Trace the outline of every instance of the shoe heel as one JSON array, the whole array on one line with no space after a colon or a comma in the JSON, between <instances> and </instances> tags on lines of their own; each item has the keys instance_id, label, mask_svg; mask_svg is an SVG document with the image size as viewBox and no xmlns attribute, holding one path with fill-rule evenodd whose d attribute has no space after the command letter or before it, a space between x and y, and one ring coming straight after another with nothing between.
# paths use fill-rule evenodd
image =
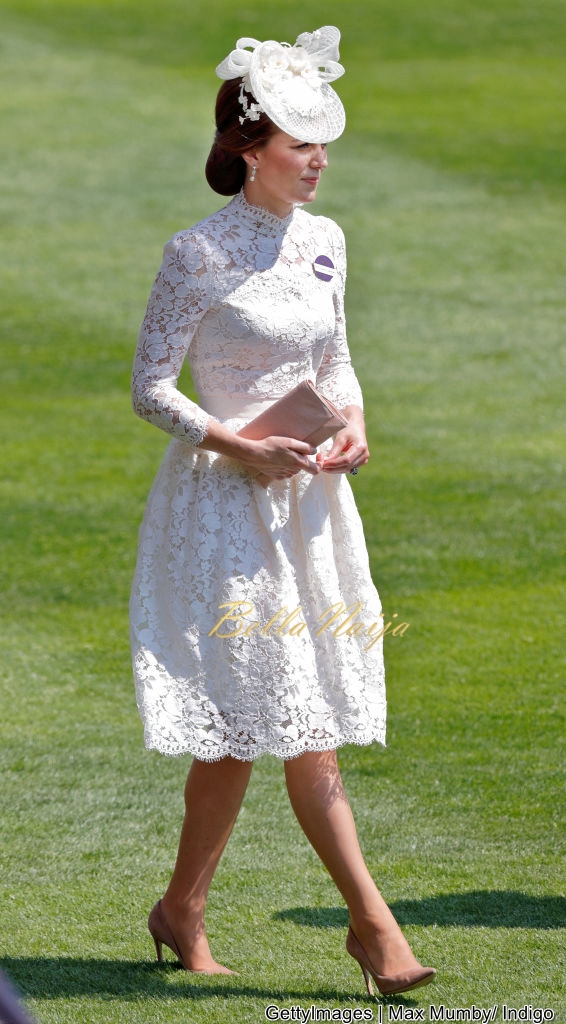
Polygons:
<instances>
[{"instance_id":1,"label":"shoe heel","mask_svg":"<svg viewBox=\"0 0 566 1024\"><path fill-rule=\"evenodd\" d=\"M154 935L152 935L154 941L156 952L157 961L161 963L163 961L162 948L162 944L161 940Z\"/></svg>"},{"instance_id":2,"label":"shoe heel","mask_svg":"<svg viewBox=\"0 0 566 1024\"><path fill-rule=\"evenodd\" d=\"M374 994L373 986L371 977L364 965L360 963L361 968L367 989L368 995L373 996Z\"/></svg>"},{"instance_id":3,"label":"shoe heel","mask_svg":"<svg viewBox=\"0 0 566 1024\"><path fill-rule=\"evenodd\" d=\"M160 923L159 919L160 911L160 905L158 902L154 907L150 913L148 920L148 929L154 941L157 960L160 964L163 961L162 946L164 940L162 935L160 933Z\"/></svg>"}]
</instances>

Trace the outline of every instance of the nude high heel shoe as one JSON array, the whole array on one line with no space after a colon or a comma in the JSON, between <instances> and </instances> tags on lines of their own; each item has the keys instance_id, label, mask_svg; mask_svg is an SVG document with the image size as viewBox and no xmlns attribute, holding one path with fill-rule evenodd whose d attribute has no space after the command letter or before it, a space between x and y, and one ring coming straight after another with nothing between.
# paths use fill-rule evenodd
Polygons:
<instances>
[{"instance_id":1,"label":"nude high heel shoe","mask_svg":"<svg viewBox=\"0 0 566 1024\"><path fill-rule=\"evenodd\" d=\"M370 961L366 952L350 926L347 934L346 945L347 952L358 961L362 971L369 995L374 995L371 978L373 978L381 995L390 995L403 992L428 984L434 980L436 973L434 968L418 966L396 975L386 976L377 974Z\"/></svg>"},{"instance_id":2,"label":"nude high heel shoe","mask_svg":"<svg viewBox=\"0 0 566 1024\"><path fill-rule=\"evenodd\" d=\"M148 928L155 944L157 958L158 962L163 962L162 947L163 943L170 948L176 955L182 966L185 967L181 954L164 914L160 899L154 906L149 914L148 923Z\"/></svg>"},{"instance_id":3,"label":"nude high heel shoe","mask_svg":"<svg viewBox=\"0 0 566 1024\"><path fill-rule=\"evenodd\" d=\"M162 948L163 943L174 952L183 968L192 973L233 975L237 973L230 970L217 963L212 970L189 969L184 962L180 951L165 915L160 898L151 910L148 920L148 928L154 940L158 963L163 961Z\"/></svg>"}]
</instances>

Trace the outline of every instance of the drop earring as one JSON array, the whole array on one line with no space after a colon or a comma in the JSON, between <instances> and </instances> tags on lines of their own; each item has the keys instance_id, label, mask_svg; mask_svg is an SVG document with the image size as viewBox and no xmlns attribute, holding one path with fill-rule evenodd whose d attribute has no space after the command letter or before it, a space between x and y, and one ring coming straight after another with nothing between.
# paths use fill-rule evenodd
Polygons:
<instances>
[{"instance_id":1,"label":"drop earring","mask_svg":"<svg viewBox=\"0 0 566 1024\"><path fill-rule=\"evenodd\" d=\"M250 182L254 182L256 177L256 173L257 167L253 164L250 178Z\"/></svg>"}]
</instances>

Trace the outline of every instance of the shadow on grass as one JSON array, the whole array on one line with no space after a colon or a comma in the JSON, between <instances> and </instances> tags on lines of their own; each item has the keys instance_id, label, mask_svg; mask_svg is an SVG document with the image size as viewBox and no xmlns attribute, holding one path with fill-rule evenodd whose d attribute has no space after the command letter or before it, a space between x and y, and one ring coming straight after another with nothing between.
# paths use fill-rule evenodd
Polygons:
<instances>
[{"instance_id":1,"label":"shadow on grass","mask_svg":"<svg viewBox=\"0 0 566 1024\"><path fill-rule=\"evenodd\" d=\"M502 891L494 890L440 895L419 900L399 900L389 904L400 924L407 924L474 927L478 926L489 927L555 929L566 926L566 899L558 896L534 896L514 891ZM275 919L288 920L300 925L321 928L344 928L348 922L348 912L342 908L320 908L296 907L273 914Z\"/></svg>"},{"instance_id":2,"label":"shadow on grass","mask_svg":"<svg viewBox=\"0 0 566 1024\"><path fill-rule=\"evenodd\" d=\"M223 979L202 975L197 978L184 970L174 961L150 964L136 961L72 957L38 957L0 957L0 968L18 988L24 999L93 998L117 999L126 1002L155 998L201 1001L221 997L242 997L262 1000L266 1005L291 1000L304 1001L335 1005L367 1002L375 1005L375 1001L358 991L350 993L333 988L317 988L309 991L287 987L260 987L243 983L242 978L233 976ZM405 1002L405 997L394 997Z\"/></svg>"},{"instance_id":3,"label":"shadow on grass","mask_svg":"<svg viewBox=\"0 0 566 1024\"><path fill-rule=\"evenodd\" d=\"M226 995L263 1000L266 1004L295 999L300 1002L306 999L323 1004L335 1004L365 1001L367 997L333 988L318 988L308 992L286 987L260 987L248 984L240 977L219 978L187 974L171 961L162 964L134 961L60 956L56 957L0 957L0 967L17 985L26 998L46 999L87 996L119 999L126 1002L151 997L155 998L204 1000ZM390 905L400 924L476 927L491 927L553 929L566 926L566 898L546 896L532 896L512 891L474 891L466 893L441 895L421 900L398 900ZM347 910L334 907L318 908L296 907L274 913L273 918L315 928L346 928L348 920ZM394 999L405 1001L403 996Z\"/></svg>"}]
</instances>

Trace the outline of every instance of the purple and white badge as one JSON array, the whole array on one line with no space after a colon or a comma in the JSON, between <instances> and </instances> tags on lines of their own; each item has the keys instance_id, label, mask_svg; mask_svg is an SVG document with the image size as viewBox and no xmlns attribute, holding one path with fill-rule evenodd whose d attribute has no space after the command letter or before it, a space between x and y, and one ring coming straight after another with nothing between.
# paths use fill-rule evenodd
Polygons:
<instances>
[{"instance_id":1,"label":"purple and white badge","mask_svg":"<svg viewBox=\"0 0 566 1024\"><path fill-rule=\"evenodd\" d=\"M313 264L314 273L317 278L323 281L328 282L333 279L335 271L334 265L331 259L325 255L318 255Z\"/></svg>"}]
</instances>

